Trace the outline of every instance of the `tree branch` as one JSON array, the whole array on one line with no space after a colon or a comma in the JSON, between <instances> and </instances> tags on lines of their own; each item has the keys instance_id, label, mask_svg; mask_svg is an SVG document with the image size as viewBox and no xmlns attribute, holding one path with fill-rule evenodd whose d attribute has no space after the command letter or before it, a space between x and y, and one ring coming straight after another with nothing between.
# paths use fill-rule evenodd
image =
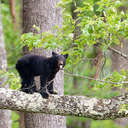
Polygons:
<instances>
[{"instance_id":1,"label":"tree branch","mask_svg":"<svg viewBox=\"0 0 128 128\"><path fill-rule=\"evenodd\" d=\"M128 117L128 111L126 110L120 111L120 109L121 105L126 104L128 104L128 94L123 95L109 99L87 98L89 97L79 96L64 96L52 95L47 99L42 98L40 94L38 93L31 94L27 94L22 92L9 89L1 88L0 89L0 109L7 109L21 111L37 113L53 114L58 115L62 115L66 116L68 115L77 116L81 116L98 120L111 119L121 118L124 117Z\"/></svg>"},{"instance_id":2,"label":"tree branch","mask_svg":"<svg viewBox=\"0 0 128 128\"><path fill-rule=\"evenodd\" d=\"M118 54L123 57L123 58L128 59L128 55L125 54L120 51L113 48L109 46L108 49Z\"/></svg>"},{"instance_id":3,"label":"tree branch","mask_svg":"<svg viewBox=\"0 0 128 128\"><path fill-rule=\"evenodd\" d=\"M117 82L107 81L99 79L96 79L92 77L80 75L81 74L75 74L67 72L64 72L65 75L72 77L78 77L79 78L92 80L104 83L113 84L117 85L122 84L128 84L128 81L123 81Z\"/></svg>"}]
</instances>

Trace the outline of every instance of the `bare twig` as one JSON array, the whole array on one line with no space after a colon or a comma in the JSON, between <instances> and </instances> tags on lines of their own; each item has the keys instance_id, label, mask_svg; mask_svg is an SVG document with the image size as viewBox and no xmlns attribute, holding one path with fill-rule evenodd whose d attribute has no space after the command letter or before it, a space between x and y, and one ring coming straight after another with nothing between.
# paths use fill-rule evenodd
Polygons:
<instances>
[{"instance_id":1,"label":"bare twig","mask_svg":"<svg viewBox=\"0 0 128 128\"><path fill-rule=\"evenodd\" d=\"M125 54L120 51L113 48L109 46L108 49L118 54L126 59L128 59L128 55Z\"/></svg>"},{"instance_id":2,"label":"bare twig","mask_svg":"<svg viewBox=\"0 0 128 128\"><path fill-rule=\"evenodd\" d=\"M65 75L67 75L73 77L78 77L84 79L88 79L101 82L106 83L118 85L121 84L128 84L128 81L117 82L107 81L93 78L92 77L84 76L78 74L74 74L66 72L65 71Z\"/></svg>"}]
</instances>

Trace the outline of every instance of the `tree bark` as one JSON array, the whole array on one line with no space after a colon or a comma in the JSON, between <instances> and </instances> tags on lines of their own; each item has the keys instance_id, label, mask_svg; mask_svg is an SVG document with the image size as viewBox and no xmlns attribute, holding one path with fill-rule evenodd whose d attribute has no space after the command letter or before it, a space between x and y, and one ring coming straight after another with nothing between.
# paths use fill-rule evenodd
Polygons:
<instances>
[{"instance_id":1,"label":"tree bark","mask_svg":"<svg viewBox=\"0 0 128 128\"><path fill-rule=\"evenodd\" d=\"M40 29L40 33L48 31L52 31L53 33L53 30L52 30L55 25L57 25L60 27L62 27L62 14L61 9L56 7L56 4L61 0L32 0L34 1L28 0L23 0L23 21L22 23L23 33L32 32L37 33L37 31L31 26L35 25L39 27ZM25 121L25 127L28 128L66 128L66 122L65 117L61 116L55 116L51 115L41 114L25 113L25 117L24 115ZM64 91L63 82L64 82L63 77L64 79L64 75L63 71L61 71L56 75L55 84L54 83L55 87L56 88L59 95L63 95ZM51 51L45 51L41 49L33 49L33 53L40 55L49 56L51 55ZM25 47L23 52L26 53L28 53L28 49Z\"/></svg>"},{"instance_id":2,"label":"tree bark","mask_svg":"<svg viewBox=\"0 0 128 128\"><path fill-rule=\"evenodd\" d=\"M5 51L4 41L4 38L2 25L2 21L1 10L0 11L0 70L6 70L7 66L6 49ZM8 110L2 110L1 108L0 113L0 128L11 128L11 112ZM7 77L2 77L4 78L0 78L0 88L2 86L7 79ZM8 88L9 86L10 85L6 84L5 87ZM1 93L0 98L2 95Z\"/></svg>"},{"instance_id":3,"label":"tree bark","mask_svg":"<svg viewBox=\"0 0 128 128\"><path fill-rule=\"evenodd\" d=\"M20 111L32 113L41 113L50 114L61 115L68 116L66 115L75 116L90 118L97 120L115 119L118 118L128 117L128 112L127 108L123 107L123 105L127 105L128 103L128 93L124 94L123 95L114 97L110 99L105 99L91 98L83 96L66 96L50 95L49 99L45 99L38 93L31 94L27 94L23 92L9 89L1 88L0 89L0 96L1 94L0 101L0 108L3 109L7 109ZM49 121L50 124L51 122L51 121L49 117L47 117L47 118ZM34 128L38 128L37 125L38 124L33 124L37 126ZM38 122L36 123L41 123L41 120ZM61 123L59 120L58 121L58 123ZM45 118L41 118L44 120ZM42 126L43 128L43 123Z\"/></svg>"}]
</instances>

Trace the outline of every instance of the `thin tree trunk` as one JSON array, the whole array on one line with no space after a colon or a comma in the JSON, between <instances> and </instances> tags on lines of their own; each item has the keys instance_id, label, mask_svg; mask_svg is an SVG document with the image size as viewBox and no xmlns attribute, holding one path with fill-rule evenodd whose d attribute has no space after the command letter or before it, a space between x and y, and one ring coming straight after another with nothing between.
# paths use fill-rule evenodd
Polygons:
<instances>
[{"instance_id":1,"label":"thin tree trunk","mask_svg":"<svg viewBox=\"0 0 128 128\"><path fill-rule=\"evenodd\" d=\"M16 15L15 4L15 0L8 0L9 2L10 8L10 12L12 17L12 21L15 29L18 27Z\"/></svg>"},{"instance_id":2,"label":"thin tree trunk","mask_svg":"<svg viewBox=\"0 0 128 128\"><path fill-rule=\"evenodd\" d=\"M4 38L2 25L2 21L1 10L0 11L0 70L6 70L7 66L6 52L4 42ZM11 111L7 110L0 110L0 128L11 128ZM0 78L0 86L2 86L7 79L7 77L2 77L4 78ZM7 88L10 86L7 84L4 86Z\"/></svg>"},{"instance_id":3,"label":"thin tree trunk","mask_svg":"<svg viewBox=\"0 0 128 128\"><path fill-rule=\"evenodd\" d=\"M52 29L55 25L59 25L57 26L62 27L62 13L60 8L56 8L56 4L61 0L32 0L34 1L28 0L23 0L23 20L22 25L23 23L22 29L23 27L23 33L29 32L33 32L36 33L36 30L31 26L35 25L39 27L40 27L41 32L52 31ZM66 122L65 117L61 116L56 116L43 114L39 114L25 113L24 120L25 118L25 128L66 128ZM62 71L58 73L55 80L55 88L56 88L59 95L63 95L64 91L63 83L64 81L63 77L64 77L63 71ZM35 49L32 51L36 54L42 55L49 56L51 55L51 51L45 51L41 49ZM24 53L28 53L28 50L25 46L24 51Z\"/></svg>"},{"instance_id":4,"label":"thin tree trunk","mask_svg":"<svg viewBox=\"0 0 128 128\"><path fill-rule=\"evenodd\" d=\"M102 63L103 54L101 50L98 46L96 46L98 47L94 46L96 51L96 58L95 63L96 71L94 77L96 79L98 79L100 75L101 71Z\"/></svg>"}]
</instances>

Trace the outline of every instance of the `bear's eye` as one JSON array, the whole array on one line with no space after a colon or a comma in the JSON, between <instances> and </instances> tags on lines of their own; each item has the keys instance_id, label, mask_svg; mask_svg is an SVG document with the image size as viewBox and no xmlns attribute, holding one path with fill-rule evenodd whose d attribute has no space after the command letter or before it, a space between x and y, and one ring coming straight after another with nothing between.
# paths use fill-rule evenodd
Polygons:
<instances>
[{"instance_id":1,"label":"bear's eye","mask_svg":"<svg viewBox=\"0 0 128 128\"><path fill-rule=\"evenodd\" d=\"M58 61L58 65L63 65L63 61Z\"/></svg>"}]
</instances>

